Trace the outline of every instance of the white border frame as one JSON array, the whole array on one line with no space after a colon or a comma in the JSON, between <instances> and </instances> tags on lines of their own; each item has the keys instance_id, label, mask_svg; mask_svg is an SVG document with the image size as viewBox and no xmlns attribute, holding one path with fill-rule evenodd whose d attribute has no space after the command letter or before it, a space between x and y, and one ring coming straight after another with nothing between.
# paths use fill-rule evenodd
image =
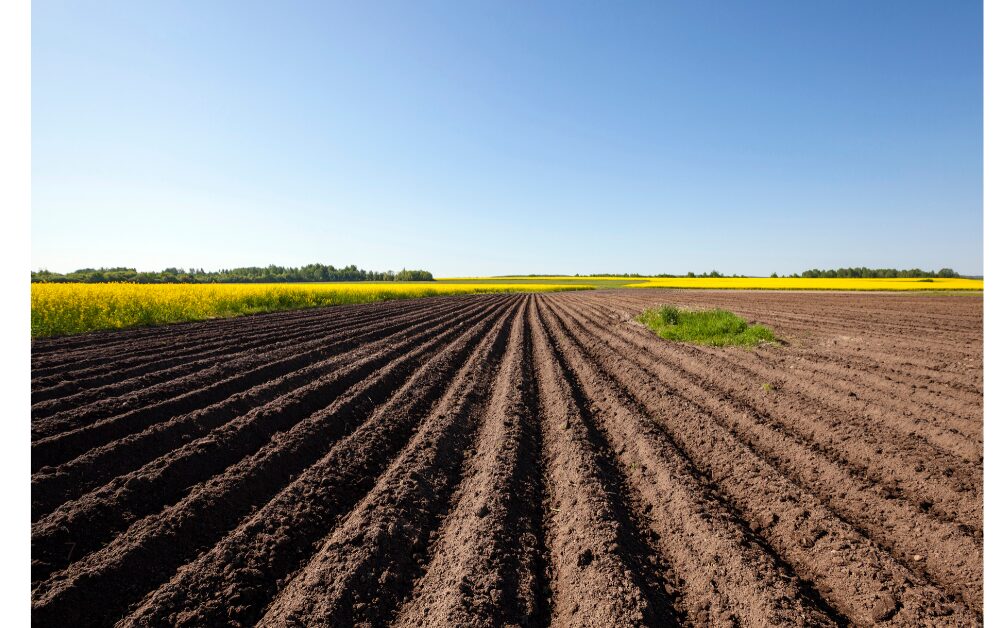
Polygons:
<instances>
[{"instance_id":1,"label":"white border frame","mask_svg":"<svg viewBox=\"0 0 1000 628\"><path fill-rule=\"evenodd\" d=\"M30 59L31 16L29 0L7 0L0 3L0 80L4 96L0 101L0 217L3 221L1 250L5 266L12 275L0 312L3 337L3 357L0 378L4 410L0 443L0 479L5 510L0 520L0 539L3 547L2 592L5 624L30 626L30 451L27 445L30 441L30 334L30 283L17 277L27 277L30 269L31 121L31 90Z\"/></svg>"}]
</instances>

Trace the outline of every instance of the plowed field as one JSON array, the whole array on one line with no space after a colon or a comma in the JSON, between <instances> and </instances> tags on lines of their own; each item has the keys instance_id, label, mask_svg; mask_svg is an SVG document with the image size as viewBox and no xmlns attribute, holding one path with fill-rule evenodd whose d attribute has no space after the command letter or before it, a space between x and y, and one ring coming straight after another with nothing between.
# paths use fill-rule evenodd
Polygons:
<instances>
[{"instance_id":1,"label":"plowed field","mask_svg":"<svg viewBox=\"0 0 1000 628\"><path fill-rule=\"evenodd\" d=\"M868 294L648 291L448 297L282 313L33 342L32 356L32 612L35 625L209 626L422 625L973 625L981 623L983 600L983 310L981 297ZM784 344L747 350L667 343L631 319L656 304L727 309L773 328Z\"/></svg>"}]
</instances>

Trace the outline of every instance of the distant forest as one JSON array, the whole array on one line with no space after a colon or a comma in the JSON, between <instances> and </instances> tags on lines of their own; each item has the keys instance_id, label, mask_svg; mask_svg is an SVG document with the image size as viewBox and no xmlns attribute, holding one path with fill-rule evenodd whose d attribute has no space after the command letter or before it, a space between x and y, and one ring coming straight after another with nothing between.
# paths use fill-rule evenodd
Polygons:
<instances>
[{"instance_id":1,"label":"distant forest","mask_svg":"<svg viewBox=\"0 0 1000 628\"><path fill-rule=\"evenodd\" d=\"M900 270L894 269L872 269L865 267L858 267L854 268L840 268L836 270L824 270L814 269L802 272L800 276L806 278L956 278L961 277L957 272L949 268L943 268L938 271L926 271L919 269ZM791 275L795 277L800 275Z\"/></svg>"},{"instance_id":2,"label":"distant forest","mask_svg":"<svg viewBox=\"0 0 1000 628\"><path fill-rule=\"evenodd\" d=\"M126 283L273 283L296 282L365 281L434 281L433 275L425 270L377 271L368 271L352 265L341 268L320 264L312 264L301 267L287 267L271 265L266 267L246 267L207 272L202 269L167 268L159 272L139 272L135 269L122 267L93 269L87 268L64 274L55 273L44 270L31 273L31 282L36 283Z\"/></svg>"},{"instance_id":3,"label":"distant forest","mask_svg":"<svg viewBox=\"0 0 1000 628\"><path fill-rule=\"evenodd\" d=\"M926 271L919 269L872 269L865 267L854 267L824 270L814 269L788 275L779 275L773 272L770 277L811 278L958 278L963 276L952 269L944 267L938 271ZM596 273L583 276L596 277L655 278L677 278L681 277L696 278L720 278L724 277L745 278L749 276L740 274L726 275L714 270L707 273L666 274L612 273ZM551 276L556 277L578 277L582 275L554 275L534 274L522 276L531 277Z\"/></svg>"}]
</instances>

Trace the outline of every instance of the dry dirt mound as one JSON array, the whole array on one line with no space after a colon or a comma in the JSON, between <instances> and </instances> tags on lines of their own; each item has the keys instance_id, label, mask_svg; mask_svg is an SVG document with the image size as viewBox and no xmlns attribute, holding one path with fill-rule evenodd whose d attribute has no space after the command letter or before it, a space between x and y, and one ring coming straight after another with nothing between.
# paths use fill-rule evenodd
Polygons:
<instances>
[{"instance_id":1,"label":"dry dirt mound","mask_svg":"<svg viewBox=\"0 0 1000 628\"><path fill-rule=\"evenodd\" d=\"M578 293L453 297L305 311L34 342L32 357L32 608L36 625L206 626L421 625L975 625L983 621L982 298L976 297L631 290ZM631 320L640 310L663 302L691 308L721 306L773 327L786 344L750 350L667 344Z\"/></svg>"}]
</instances>

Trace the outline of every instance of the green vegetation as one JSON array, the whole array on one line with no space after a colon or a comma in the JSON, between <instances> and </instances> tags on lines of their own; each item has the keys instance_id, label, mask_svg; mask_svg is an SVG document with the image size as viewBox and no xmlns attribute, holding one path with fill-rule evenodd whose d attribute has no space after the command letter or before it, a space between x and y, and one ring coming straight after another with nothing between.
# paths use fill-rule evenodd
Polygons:
<instances>
[{"instance_id":1,"label":"green vegetation","mask_svg":"<svg viewBox=\"0 0 1000 628\"><path fill-rule=\"evenodd\" d=\"M753 346L763 342L774 342L775 338L771 330L761 325L750 325L743 319L731 312L719 309L700 311L688 311L669 306L644 311L636 318L663 339L716 346L738 345L743 346Z\"/></svg>"},{"instance_id":2,"label":"green vegetation","mask_svg":"<svg viewBox=\"0 0 1000 628\"><path fill-rule=\"evenodd\" d=\"M434 277L430 272L422 270L383 271L367 271L352 265L342 268L321 264L310 264L300 268L278 266L234 268L207 272L202 269L193 269L168 268L158 272L138 272L133 268L118 267L114 268L82 269L66 274L53 273L45 270L31 273L31 283L138 283L142 284L159 283L287 283L362 281L433 281Z\"/></svg>"}]
</instances>

